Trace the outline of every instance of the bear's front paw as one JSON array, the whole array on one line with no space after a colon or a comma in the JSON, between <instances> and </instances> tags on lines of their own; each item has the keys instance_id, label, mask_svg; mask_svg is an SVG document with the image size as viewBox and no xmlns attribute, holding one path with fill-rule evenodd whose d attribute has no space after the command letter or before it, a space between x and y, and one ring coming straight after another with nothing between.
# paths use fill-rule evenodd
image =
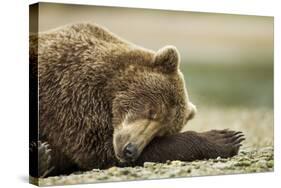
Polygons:
<instances>
[{"instance_id":1,"label":"bear's front paw","mask_svg":"<svg viewBox=\"0 0 281 188\"><path fill-rule=\"evenodd\" d=\"M51 149L50 149L48 144L45 142L37 141L39 142L33 142L31 143L29 148L30 152L30 156L31 155L34 157L38 157L38 167L32 167L34 168L38 168L38 172L37 174L36 172L36 177L38 173L38 178L39 177L43 178L46 177L54 168L51 164ZM34 161L30 161L30 162L34 162L36 161L35 158L34 159Z\"/></svg>"},{"instance_id":2,"label":"bear's front paw","mask_svg":"<svg viewBox=\"0 0 281 188\"><path fill-rule=\"evenodd\" d=\"M44 142L38 141L38 155L39 165L38 169L39 171L39 177L43 178L47 176L50 172L52 172L54 168L51 163L51 150L48 143L46 142Z\"/></svg>"},{"instance_id":3,"label":"bear's front paw","mask_svg":"<svg viewBox=\"0 0 281 188\"><path fill-rule=\"evenodd\" d=\"M217 145L217 151L220 157L227 158L227 157L231 157L237 154L242 144L241 144L245 139L245 138L244 134L240 131L234 131L226 129L224 130L213 130L206 132L202 133L203 137L205 137L208 141Z\"/></svg>"}]
</instances>

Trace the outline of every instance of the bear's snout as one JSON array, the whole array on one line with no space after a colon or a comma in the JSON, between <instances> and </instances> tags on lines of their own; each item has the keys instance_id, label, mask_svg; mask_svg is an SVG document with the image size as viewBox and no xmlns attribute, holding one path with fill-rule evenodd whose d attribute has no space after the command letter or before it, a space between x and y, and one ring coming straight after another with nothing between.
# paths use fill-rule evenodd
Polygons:
<instances>
[{"instance_id":1,"label":"bear's snout","mask_svg":"<svg viewBox=\"0 0 281 188\"><path fill-rule=\"evenodd\" d=\"M123 150L123 155L126 161L135 161L138 155L138 153L137 146L131 143L130 143L126 145Z\"/></svg>"},{"instance_id":2,"label":"bear's snout","mask_svg":"<svg viewBox=\"0 0 281 188\"><path fill-rule=\"evenodd\" d=\"M121 162L132 162L136 160L142 152L146 145L156 136L159 131L161 127L159 123L157 122L146 119L140 119L132 122L128 123L125 121L118 126L118 127L119 128L114 130L113 141L113 145L115 154L117 158Z\"/></svg>"}]
</instances>

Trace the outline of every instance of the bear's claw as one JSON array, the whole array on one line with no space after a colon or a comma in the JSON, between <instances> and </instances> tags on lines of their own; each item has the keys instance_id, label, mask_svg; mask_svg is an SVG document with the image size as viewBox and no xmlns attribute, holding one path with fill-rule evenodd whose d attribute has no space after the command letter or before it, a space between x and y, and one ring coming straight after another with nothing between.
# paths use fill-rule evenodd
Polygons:
<instances>
[{"instance_id":1,"label":"bear's claw","mask_svg":"<svg viewBox=\"0 0 281 188\"><path fill-rule=\"evenodd\" d=\"M209 142L214 144L216 147L217 152L220 157L226 157L224 158L231 157L237 154L239 150L242 145L241 143L245 140L245 135L240 131L234 131L227 129L223 129L225 130L213 130L206 132L201 133L204 138Z\"/></svg>"},{"instance_id":2,"label":"bear's claw","mask_svg":"<svg viewBox=\"0 0 281 188\"><path fill-rule=\"evenodd\" d=\"M38 141L36 142L31 142L29 149L30 151L30 155L38 156L38 171L35 176L38 177L43 178L47 176L47 175L55 168L51 166L51 149L49 148L49 144L45 142Z\"/></svg>"}]
</instances>

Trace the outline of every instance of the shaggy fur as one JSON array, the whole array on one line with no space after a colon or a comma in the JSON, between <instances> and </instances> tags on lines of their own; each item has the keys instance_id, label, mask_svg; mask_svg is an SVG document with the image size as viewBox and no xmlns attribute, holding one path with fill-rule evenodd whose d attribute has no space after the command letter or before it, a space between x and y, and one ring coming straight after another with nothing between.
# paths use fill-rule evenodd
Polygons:
<instances>
[{"instance_id":1,"label":"shaggy fur","mask_svg":"<svg viewBox=\"0 0 281 188\"><path fill-rule=\"evenodd\" d=\"M125 122L134 122L140 120L156 125L152 133L140 134L141 139L146 141L144 147L149 144L143 151L141 147L138 160L133 164L139 164L145 161L157 161L161 162L174 159L189 160L208 158L220 156L228 157L236 154L239 148L241 133L229 132L211 134L193 133L195 132L178 133L190 118L194 116L195 110L189 101L182 74L179 70L179 58L177 50L173 47L168 46L156 52L139 47L119 38L102 27L91 24L75 24L54 30L30 36L30 64L38 62L39 92L39 146L50 153L52 170L48 175L54 175L71 172L75 170L89 170L95 168L107 168L114 165L121 165L115 155L122 140L115 142L117 138L125 138L124 134L131 135L123 131ZM154 151L160 151L164 154L150 156ZM129 133L133 133L135 128L131 126ZM179 153L171 154L172 148ZM42 173L33 175L42 177ZM38 70L32 70L33 74ZM167 137L157 138L164 135ZM39 159L40 163L45 163ZM45 172L41 168L40 172Z\"/></svg>"}]
</instances>

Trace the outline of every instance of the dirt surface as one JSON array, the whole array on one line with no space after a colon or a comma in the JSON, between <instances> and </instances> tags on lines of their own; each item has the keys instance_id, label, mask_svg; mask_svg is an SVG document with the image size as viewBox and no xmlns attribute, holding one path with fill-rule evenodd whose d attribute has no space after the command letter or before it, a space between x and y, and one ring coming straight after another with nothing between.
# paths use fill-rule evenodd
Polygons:
<instances>
[{"instance_id":1,"label":"dirt surface","mask_svg":"<svg viewBox=\"0 0 281 188\"><path fill-rule=\"evenodd\" d=\"M153 179L166 178L185 177L196 176L215 175L234 174L243 173L264 172L273 171L274 162L273 159L273 147L267 147L257 150L241 150L240 154L230 159L224 159L220 158L203 161L186 162L178 161L168 161L165 164L146 162L143 167L133 167L124 168L112 167L107 170L102 170L94 169L94 170L82 173L78 172L68 176L51 177L44 179L40 179L40 185L59 185L66 184L89 183L112 181L123 181L134 180Z\"/></svg>"},{"instance_id":2,"label":"dirt surface","mask_svg":"<svg viewBox=\"0 0 281 188\"><path fill-rule=\"evenodd\" d=\"M235 174L242 173L265 172L273 171L274 164L273 133L273 110L261 109L256 110L250 109L242 109L238 108L232 109L221 109L219 108L210 110L206 108L200 110L199 116L194 119L184 130L192 130L201 131L213 129L222 129L227 128L235 130L240 130L244 132L247 140L244 143L238 155L228 159L223 159L219 157L215 159L190 162L174 161L168 161L163 164L146 162L143 167L133 167L121 168L113 167L106 170L93 169L92 171L84 172L77 172L67 176L61 176L39 179L39 184L43 186L50 185L75 184L82 183L92 183L112 181L121 181L166 178L200 176L211 175Z\"/></svg>"}]
</instances>

